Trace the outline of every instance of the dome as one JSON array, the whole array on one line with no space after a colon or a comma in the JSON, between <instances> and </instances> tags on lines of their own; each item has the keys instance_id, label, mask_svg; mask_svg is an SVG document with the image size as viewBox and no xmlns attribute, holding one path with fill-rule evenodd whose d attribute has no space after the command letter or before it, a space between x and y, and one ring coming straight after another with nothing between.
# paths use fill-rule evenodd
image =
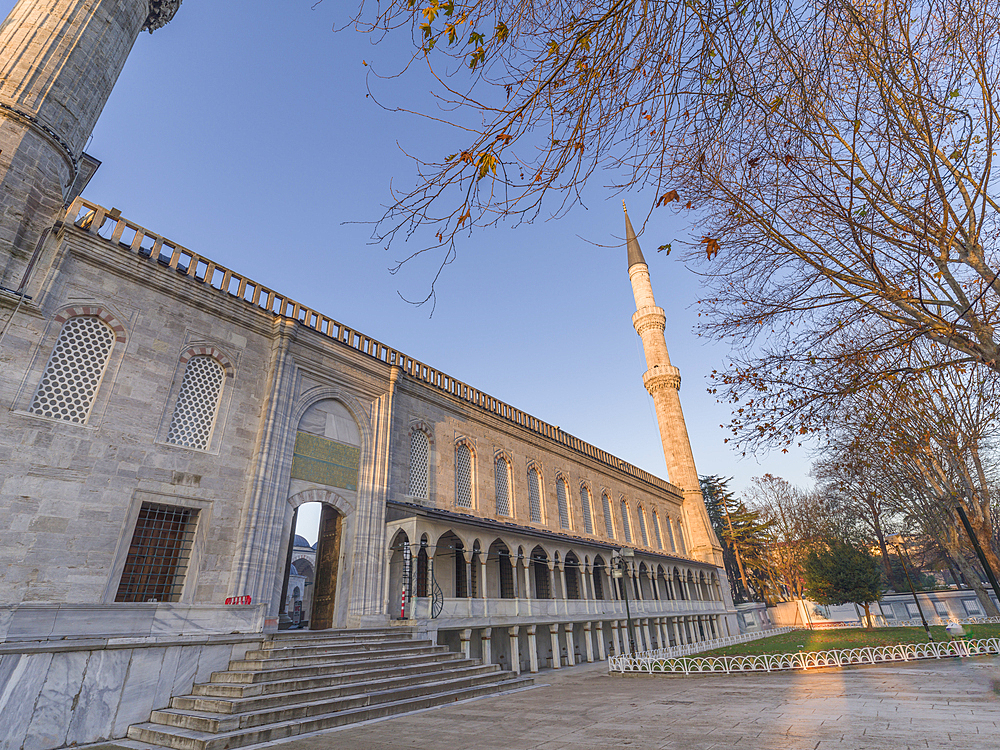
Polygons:
<instances>
[{"instance_id":1,"label":"dome","mask_svg":"<svg viewBox=\"0 0 1000 750\"><path fill-rule=\"evenodd\" d=\"M312 545L302 536L297 534L294 536L293 547L298 548L306 548L311 549Z\"/></svg>"},{"instance_id":2,"label":"dome","mask_svg":"<svg viewBox=\"0 0 1000 750\"><path fill-rule=\"evenodd\" d=\"M290 565L289 570L289 576L299 576L301 575L297 570L294 563Z\"/></svg>"}]
</instances>

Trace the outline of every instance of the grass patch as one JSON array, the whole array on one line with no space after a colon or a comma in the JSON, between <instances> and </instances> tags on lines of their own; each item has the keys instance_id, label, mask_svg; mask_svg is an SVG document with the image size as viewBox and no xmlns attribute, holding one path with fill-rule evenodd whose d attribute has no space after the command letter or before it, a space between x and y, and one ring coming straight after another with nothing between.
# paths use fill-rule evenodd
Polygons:
<instances>
[{"instance_id":1,"label":"grass patch","mask_svg":"<svg viewBox=\"0 0 1000 750\"><path fill-rule=\"evenodd\" d=\"M927 642L926 635L922 627L899 627L895 628L878 628L868 631L863 629L799 630L700 653L696 656L732 656L774 654L884 646ZM963 625L969 638L983 638L1000 637L1000 624ZM949 637L943 626L931 626L931 633L936 642L948 641Z\"/></svg>"}]
</instances>

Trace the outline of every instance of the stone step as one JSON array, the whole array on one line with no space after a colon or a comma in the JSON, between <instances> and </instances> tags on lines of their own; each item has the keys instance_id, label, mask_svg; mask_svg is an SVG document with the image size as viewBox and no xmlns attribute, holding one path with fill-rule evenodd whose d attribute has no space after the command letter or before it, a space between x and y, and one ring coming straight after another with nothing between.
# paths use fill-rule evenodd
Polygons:
<instances>
[{"instance_id":1,"label":"stone step","mask_svg":"<svg viewBox=\"0 0 1000 750\"><path fill-rule=\"evenodd\" d=\"M194 686L192 695L227 698L241 698L274 694L356 683L362 683L369 679L397 676L401 677L423 675L439 671L443 668L455 669L478 665L478 661L467 659L456 659L447 662L444 668L440 661L412 664L403 667L392 665L362 671L342 672L326 675L281 679L270 682L242 683L205 683Z\"/></svg>"},{"instance_id":2,"label":"stone step","mask_svg":"<svg viewBox=\"0 0 1000 750\"><path fill-rule=\"evenodd\" d=\"M437 648L436 644L428 640L417 641L403 639L396 641L386 641L343 644L333 644L290 646L284 646L277 648L248 650L244 656L244 660L268 660L310 656L319 656L328 657L340 654L347 654L368 652L375 653L389 652L419 648Z\"/></svg>"},{"instance_id":3,"label":"stone step","mask_svg":"<svg viewBox=\"0 0 1000 750\"><path fill-rule=\"evenodd\" d=\"M293 655L262 658L247 658L230 661L229 669L235 671L260 670L307 666L325 663L330 664L355 661L368 655L374 659L380 659L446 652L447 647L434 645L426 642L422 645L402 644L388 648L371 651L359 647L347 652L325 653L300 656Z\"/></svg>"},{"instance_id":4,"label":"stone step","mask_svg":"<svg viewBox=\"0 0 1000 750\"><path fill-rule=\"evenodd\" d=\"M196 694L171 698L172 709L223 714L239 714L305 702L312 702L357 695L361 687L367 694L439 681L445 676L456 679L461 678L486 676L495 679L501 677L498 665L485 665L471 664L458 668L453 668L443 672L439 669L420 674L392 675L379 679L367 674L363 675L365 679L334 685L247 696L215 696Z\"/></svg>"},{"instance_id":5,"label":"stone step","mask_svg":"<svg viewBox=\"0 0 1000 750\"><path fill-rule=\"evenodd\" d=\"M435 706L530 686L534 681L529 677L512 677L505 680L359 707L332 713L316 715L305 719L280 721L269 725L224 731L217 734L183 727L171 727L150 722L131 726L127 732L130 739L180 750L220 750L273 741L287 737Z\"/></svg>"},{"instance_id":6,"label":"stone step","mask_svg":"<svg viewBox=\"0 0 1000 750\"><path fill-rule=\"evenodd\" d=\"M461 659L462 654L442 650L434 652L409 655L401 655L384 658L363 658L352 661L341 661L336 663L322 662L308 666L297 666L269 669L232 670L212 673L211 683L238 683L249 684L259 682L271 682L282 679L327 675L342 672L356 672L396 665L400 667L431 662L446 662Z\"/></svg>"},{"instance_id":7,"label":"stone step","mask_svg":"<svg viewBox=\"0 0 1000 750\"><path fill-rule=\"evenodd\" d=\"M354 640L366 640L372 638L412 638L416 629L412 627L399 627L397 628L348 629L337 629L310 631L280 631L271 635L268 640L275 643L317 640L333 640L343 642Z\"/></svg>"},{"instance_id":8,"label":"stone step","mask_svg":"<svg viewBox=\"0 0 1000 750\"><path fill-rule=\"evenodd\" d=\"M486 685L495 685L505 681L496 673L458 676L443 672L433 681L362 692L352 691L352 694L325 699L313 700L235 713L225 713L184 709L169 709L152 712L149 722L174 727L178 727L216 734L257 727L293 720L305 720L315 716L333 714L383 703L394 702Z\"/></svg>"}]
</instances>

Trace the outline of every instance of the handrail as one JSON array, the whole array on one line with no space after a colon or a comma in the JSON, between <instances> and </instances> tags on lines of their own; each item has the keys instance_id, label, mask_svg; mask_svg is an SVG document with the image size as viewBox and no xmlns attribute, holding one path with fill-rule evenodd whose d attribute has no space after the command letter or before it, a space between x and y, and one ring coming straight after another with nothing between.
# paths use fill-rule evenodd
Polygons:
<instances>
[{"instance_id":1,"label":"handrail","mask_svg":"<svg viewBox=\"0 0 1000 750\"><path fill-rule=\"evenodd\" d=\"M387 364L397 366L410 377L508 421L545 437L660 490L681 495L680 488L570 434L400 352L317 311L121 217L119 213L79 197L67 209L66 223L179 273L191 280L199 282L278 316L294 320L317 332Z\"/></svg>"}]
</instances>

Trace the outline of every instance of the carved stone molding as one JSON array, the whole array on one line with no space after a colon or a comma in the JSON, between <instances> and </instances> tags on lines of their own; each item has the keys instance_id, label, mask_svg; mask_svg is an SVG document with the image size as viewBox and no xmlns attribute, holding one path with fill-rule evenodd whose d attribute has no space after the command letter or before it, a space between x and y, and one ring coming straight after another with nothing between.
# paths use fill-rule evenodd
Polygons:
<instances>
[{"instance_id":1,"label":"carved stone molding","mask_svg":"<svg viewBox=\"0 0 1000 750\"><path fill-rule=\"evenodd\" d=\"M147 30L151 33L156 30L164 26L171 20L181 4L183 0L149 0L149 13L141 30Z\"/></svg>"},{"instance_id":2,"label":"carved stone molding","mask_svg":"<svg viewBox=\"0 0 1000 750\"><path fill-rule=\"evenodd\" d=\"M660 367L649 370L644 374L643 379L644 386L651 395L660 390L668 387L679 391L681 383L681 376L679 370L673 366Z\"/></svg>"}]
</instances>

